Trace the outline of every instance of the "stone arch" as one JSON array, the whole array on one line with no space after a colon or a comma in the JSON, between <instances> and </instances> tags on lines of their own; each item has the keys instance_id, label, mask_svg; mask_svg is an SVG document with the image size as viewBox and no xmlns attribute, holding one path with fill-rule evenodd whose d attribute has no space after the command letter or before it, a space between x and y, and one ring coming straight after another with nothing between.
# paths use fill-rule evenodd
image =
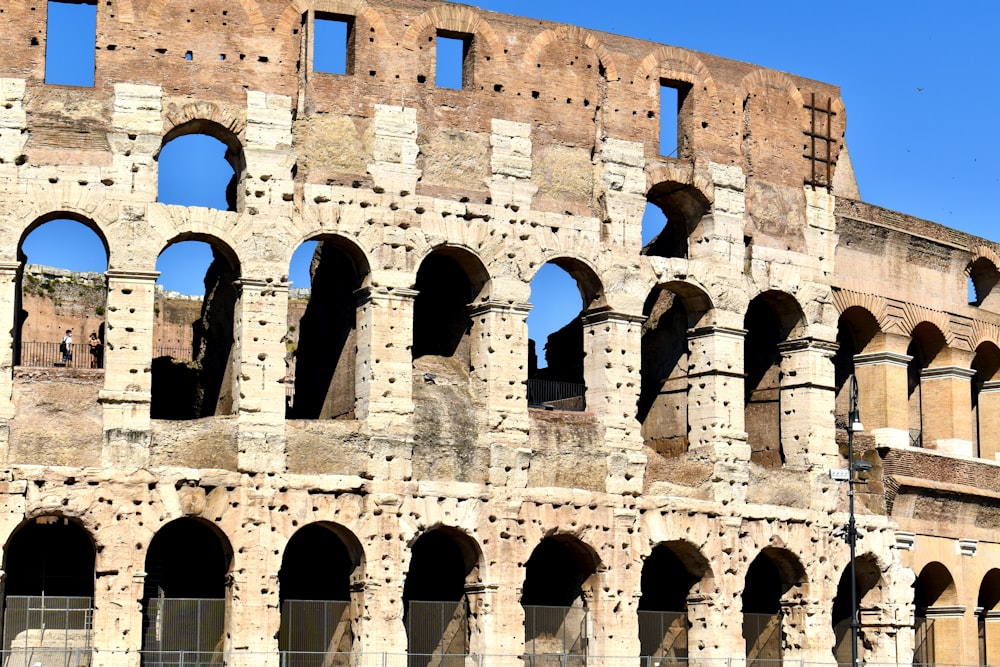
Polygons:
<instances>
[{"instance_id":1,"label":"stone arch","mask_svg":"<svg viewBox=\"0 0 1000 667\"><path fill-rule=\"evenodd\" d=\"M606 81L619 81L619 75L611 53L595 34L585 29L574 26L560 25L543 31L534 37L528 47L523 57L523 63L526 68L532 68L539 60L541 55L545 48L554 42L561 40L573 41L593 51L596 55L600 64L604 69Z\"/></svg>"},{"instance_id":2,"label":"stone arch","mask_svg":"<svg viewBox=\"0 0 1000 667\"><path fill-rule=\"evenodd\" d=\"M851 308L858 308L869 313L875 318L880 331L887 332L892 328L895 322L889 315L887 301L882 296L841 289L835 289L832 293L834 307L838 313L842 314Z\"/></svg>"},{"instance_id":3,"label":"stone arch","mask_svg":"<svg viewBox=\"0 0 1000 667\"><path fill-rule=\"evenodd\" d=\"M683 540L658 543L644 560L641 573L640 596L637 607L639 631L640 655L644 658L678 658L682 660L687 657L689 640L688 634L689 622L688 600L696 589L704 589L713 575L709 564L695 545Z\"/></svg>"},{"instance_id":4,"label":"stone arch","mask_svg":"<svg viewBox=\"0 0 1000 667\"><path fill-rule=\"evenodd\" d=\"M477 12L471 8L458 5L440 5L425 12L412 23L405 33L401 41L404 48L412 51L418 49L417 40L427 30L433 28L458 33L475 35L485 42L489 54L501 61L505 59L505 52L499 39L489 22Z\"/></svg>"},{"instance_id":5,"label":"stone arch","mask_svg":"<svg viewBox=\"0 0 1000 667\"><path fill-rule=\"evenodd\" d=\"M648 54L639 62L634 77L634 82L640 82L644 79L651 80L651 86L658 82L658 78L652 76L658 69L664 78L683 80L694 85L701 85L713 102L719 98L715 82L709 70L702 61L693 52L676 47L663 45Z\"/></svg>"},{"instance_id":6,"label":"stone arch","mask_svg":"<svg viewBox=\"0 0 1000 667\"><path fill-rule=\"evenodd\" d=\"M884 337L879 321L873 313L862 305L848 305L842 310L838 307L837 341L838 347L833 357L836 398L835 420L838 428L847 428L850 403L850 377L858 377L859 392L864 395L884 391L880 386L871 386L871 378L862 373L862 377L857 376L855 364L855 357L880 347L879 341Z\"/></svg>"},{"instance_id":7,"label":"stone arch","mask_svg":"<svg viewBox=\"0 0 1000 667\"><path fill-rule=\"evenodd\" d=\"M697 233L697 229L702 219L711 212L712 203L702 190L692 184L681 181L665 180L654 184L647 191L647 201L661 210L666 220L666 224L659 234L643 248L642 254L667 257L688 258L689 239Z\"/></svg>"},{"instance_id":8,"label":"stone arch","mask_svg":"<svg viewBox=\"0 0 1000 667\"><path fill-rule=\"evenodd\" d=\"M918 611L933 606L958 605L959 601L956 584L948 568L943 564L937 561L931 561L922 568L913 585L915 590L914 603Z\"/></svg>"},{"instance_id":9,"label":"stone arch","mask_svg":"<svg viewBox=\"0 0 1000 667\"><path fill-rule=\"evenodd\" d=\"M799 558L784 548L770 546L763 548L748 565L742 594L743 622L743 636L746 643L746 655L749 660L781 659L784 648L784 627L787 622L781 608L807 583L806 573Z\"/></svg>"},{"instance_id":10,"label":"stone arch","mask_svg":"<svg viewBox=\"0 0 1000 667\"><path fill-rule=\"evenodd\" d=\"M576 281L583 303L583 312L585 313L603 310L609 307L601 278L596 268L587 260L565 254L557 254L546 258L534 267L525 277L529 282L544 263L551 263L563 269Z\"/></svg>"},{"instance_id":11,"label":"stone arch","mask_svg":"<svg viewBox=\"0 0 1000 667\"><path fill-rule=\"evenodd\" d=\"M172 125L163 136L160 147L153 158L160 162L163 152L170 143L182 137L198 135L211 138L225 146L225 151L222 158L232 170L232 178L222 191L215 190L220 200L224 199L227 205L227 211L240 212L245 208L246 194L243 186L246 176L246 161L244 149L239 134L229 125L224 125L218 120L201 116ZM174 160L182 161L192 156L185 153L174 154L169 152L170 164L175 164ZM157 200L161 201L163 180L158 185ZM177 150L196 150L186 145ZM221 207L212 206L211 208L221 210ZM214 109L219 109L214 105L209 105ZM206 111L204 108L196 111Z\"/></svg>"},{"instance_id":12,"label":"stone arch","mask_svg":"<svg viewBox=\"0 0 1000 667\"><path fill-rule=\"evenodd\" d=\"M416 263L418 267L431 255L437 253L452 259L468 275L473 291L473 299L469 303L476 303L490 299L491 276L488 269L477 251L470 247L453 243L440 243L436 245L427 247Z\"/></svg>"},{"instance_id":13,"label":"stone arch","mask_svg":"<svg viewBox=\"0 0 1000 667\"><path fill-rule=\"evenodd\" d=\"M299 24L302 15L310 9L317 11L340 15L360 17L374 30L376 40L388 34L382 15L363 0L294 0L282 13L276 25L276 31L280 34L288 34Z\"/></svg>"},{"instance_id":14,"label":"stone arch","mask_svg":"<svg viewBox=\"0 0 1000 667\"><path fill-rule=\"evenodd\" d=\"M4 598L13 595L36 595L45 590L47 595L67 596L94 596L94 576L98 555L98 545L93 534L80 518L61 513L44 510L29 515L11 532L3 548ZM36 551L26 556L24 562L20 562L21 554L17 553L18 543L28 540L43 546ZM61 580L67 576L66 568L75 569L77 582ZM46 589L45 576L56 576L55 587ZM70 556L78 556L81 549L88 552L83 556L88 560L82 563ZM60 574L52 575L51 571L53 556ZM36 585L31 580L39 577L43 578ZM80 592L85 588L89 588L89 593Z\"/></svg>"},{"instance_id":15,"label":"stone arch","mask_svg":"<svg viewBox=\"0 0 1000 667\"><path fill-rule=\"evenodd\" d=\"M94 218L79 211L69 210L55 210L43 214L37 217L27 225L23 229L17 244L17 250L19 257L23 243L32 232L42 225L53 220L66 219L80 223L87 227L97 235L103 246L106 254L106 258L110 265L110 248L107 237L101 226Z\"/></svg>"},{"instance_id":16,"label":"stone arch","mask_svg":"<svg viewBox=\"0 0 1000 667\"><path fill-rule=\"evenodd\" d=\"M256 0L236 0L247 16L253 28L253 32L258 35L262 35L267 34L268 30L265 19ZM152 0L147 7L143 21L148 25L154 25L159 23L163 10L172 0Z\"/></svg>"},{"instance_id":17,"label":"stone arch","mask_svg":"<svg viewBox=\"0 0 1000 667\"><path fill-rule=\"evenodd\" d=\"M291 252L285 257L284 265L289 265L293 254L302 244L311 241L330 243L336 247L350 260L356 274L364 278L358 287L366 287L370 285L371 279L371 259L368 251L354 238L347 235L318 228L314 228L308 232L299 236L295 241L287 246Z\"/></svg>"},{"instance_id":18,"label":"stone arch","mask_svg":"<svg viewBox=\"0 0 1000 667\"><path fill-rule=\"evenodd\" d=\"M831 611L834 643L831 648L834 656L839 664L851 661L850 632L852 614L851 605L851 572L849 563L843 568ZM869 610L875 609L887 601L888 586L882 575L883 569L877 556L869 552L859 555L856 559L855 571L857 584L855 589L858 609ZM858 656L863 656L865 644L872 645L872 640L866 637L868 629L863 623L859 628ZM873 632L878 632L877 628L872 628Z\"/></svg>"},{"instance_id":19,"label":"stone arch","mask_svg":"<svg viewBox=\"0 0 1000 667\"><path fill-rule=\"evenodd\" d=\"M278 575L281 622L278 635L279 650L321 654L329 652L343 653L352 651L360 630L358 625L363 607L363 597L365 556L363 546L353 532L342 525L325 520L302 525L286 542ZM311 625L318 630L307 634L294 631L306 625ZM315 619L323 619L323 623L315 623Z\"/></svg>"},{"instance_id":20,"label":"stone arch","mask_svg":"<svg viewBox=\"0 0 1000 667\"><path fill-rule=\"evenodd\" d=\"M210 102L199 101L168 109L165 115L165 125L167 129L161 142L161 147L176 137L194 133L206 134L226 144L229 149L242 151L242 142L245 138L246 126L246 119L239 109L226 107Z\"/></svg>"},{"instance_id":21,"label":"stone arch","mask_svg":"<svg viewBox=\"0 0 1000 667\"><path fill-rule=\"evenodd\" d=\"M1000 257L991 247L979 245L973 248L970 260L966 267L965 271L975 297L970 299L971 304L990 310L996 311L1000 310L1000 290L995 290L996 286L1000 280Z\"/></svg>"},{"instance_id":22,"label":"stone arch","mask_svg":"<svg viewBox=\"0 0 1000 667\"><path fill-rule=\"evenodd\" d=\"M650 192L662 184L675 183L693 189L710 204L714 204L714 184L704 174L695 172L693 165L689 164L658 162L648 161L645 169L646 179L646 192L648 200Z\"/></svg>"},{"instance_id":23,"label":"stone arch","mask_svg":"<svg viewBox=\"0 0 1000 667\"><path fill-rule=\"evenodd\" d=\"M957 342L949 323L948 316L944 313L919 306L906 302L903 306L903 316L900 324L903 334L913 337L918 327L925 328L929 326L936 330L942 338L944 345L951 347Z\"/></svg>"},{"instance_id":24,"label":"stone arch","mask_svg":"<svg viewBox=\"0 0 1000 667\"><path fill-rule=\"evenodd\" d=\"M186 241L198 241L206 243L218 250L224 259L229 263L238 276L242 268L239 256L233 245L229 241L222 237L209 232L189 230L187 231L179 231L163 244L157 253L157 257L171 245Z\"/></svg>"},{"instance_id":25,"label":"stone arch","mask_svg":"<svg viewBox=\"0 0 1000 667\"><path fill-rule=\"evenodd\" d=\"M783 90L800 108L804 104L804 100L798 88L789 76L781 72L773 70L757 69L743 77L739 85L739 99L744 100L755 91L768 86Z\"/></svg>"}]
</instances>

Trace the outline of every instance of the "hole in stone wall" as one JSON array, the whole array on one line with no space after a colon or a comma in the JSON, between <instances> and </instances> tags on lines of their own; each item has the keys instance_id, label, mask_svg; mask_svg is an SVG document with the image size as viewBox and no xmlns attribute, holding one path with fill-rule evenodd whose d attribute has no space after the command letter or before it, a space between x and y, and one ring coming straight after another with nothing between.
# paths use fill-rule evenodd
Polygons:
<instances>
[{"instance_id":1,"label":"hole in stone wall","mask_svg":"<svg viewBox=\"0 0 1000 667\"><path fill-rule=\"evenodd\" d=\"M469 52L472 42L472 36L459 33L439 32L436 38L436 54L435 58L436 74L435 85L440 88L461 89L472 82L467 69Z\"/></svg>"},{"instance_id":2,"label":"hole in stone wall","mask_svg":"<svg viewBox=\"0 0 1000 667\"><path fill-rule=\"evenodd\" d=\"M97 5L95 1L67 2L56 0L48 0L47 7L45 71L45 83L90 87L94 86Z\"/></svg>"},{"instance_id":3,"label":"hole in stone wall","mask_svg":"<svg viewBox=\"0 0 1000 667\"><path fill-rule=\"evenodd\" d=\"M312 68L314 72L337 74L351 74L353 69L354 17L326 13L316 12L313 24L313 59Z\"/></svg>"}]
</instances>

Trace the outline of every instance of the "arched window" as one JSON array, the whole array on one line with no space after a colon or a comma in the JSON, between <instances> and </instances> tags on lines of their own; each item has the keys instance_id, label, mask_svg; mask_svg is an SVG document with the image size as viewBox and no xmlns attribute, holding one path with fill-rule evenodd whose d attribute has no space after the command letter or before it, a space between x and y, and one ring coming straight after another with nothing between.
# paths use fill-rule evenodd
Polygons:
<instances>
[{"instance_id":1,"label":"arched window","mask_svg":"<svg viewBox=\"0 0 1000 667\"><path fill-rule=\"evenodd\" d=\"M688 598L693 587L709 573L708 563L695 548L685 542L674 542L657 545L643 564L641 579L641 595L638 606L638 615L640 654L651 665L663 659L685 661L688 657Z\"/></svg>"},{"instance_id":2,"label":"arched window","mask_svg":"<svg viewBox=\"0 0 1000 667\"><path fill-rule=\"evenodd\" d=\"M170 419L179 420L232 414L235 408L236 376L235 321L238 293L239 266L232 251L214 239L197 240L191 237L179 239L162 253L156 264L160 274L157 285L154 327L154 348L152 364L151 415L154 419Z\"/></svg>"},{"instance_id":3,"label":"arched window","mask_svg":"<svg viewBox=\"0 0 1000 667\"><path fill-rule=\"evenodd\" d=\"M416 667L458 659L470 654L470 601L467 593L471 587L478 583L479 550L471 539L455 530L446 528L438 528L421 535L413 545L409 571L406 576L403 595L404 616L410 665Z\"/></svg>"},{"instance_id":4,"label":"arched window","mask_svg":"<svg viewBox=\"0 0 1000 667\"><path fill-rule=\"evenodd\" d=\"M746 654L748 667L762 667L781 660L784 648L782 637L783 611L783 600L790 591L804 582L805 578L801 565L795 557L782 549L765 548L752 562L747 572L742 596L743 614L743 636L746 643Z\"/></svg>"},{"instance_id":5,"label":"arched window","mask_svg":"<svg viewBox=\"0 0 1000 667\"><path fill-rule=\"evenodd\" d=\"M74 522L61 516L46 515L29 520L14 533L6 547L3 611L3 650L5 655L32 653L44 655L51 664L90 664L95 567L95 548L88 533Z\"/></svg>"},{"instance_id":6,"label":"arched window","mask_svg":"<svg viewBox=\"0 0 1000 667\"><path fill-rule=\"evenodd\" d=\"M149 546L145 563L146 576L143 591L143 665L194 663L208 664L221 661L225 629L227 580L232 564L232 550L227 541L212 525L197 519L183 518L168 523L157 532Z\"/></svg>"},{"instance_id":7,"label":"arched window","mask_svg":"<svg viewBox=\"0 0 1000 667\"><path fill-rule=\"evenodd\" d=\"M286 415L294 419L353 419L355 415L357 342L357 303L356 290L361 287L368 274L367 263L355 247L339 237L324 237L319 240L302 244L293 256L290 274L293 282L289 296L288 329L286 336L286 388Z\"/></svg>"},{"instance_id":8,"label":"arched window","mask_svg":"<svg viewBox=\"0 0 1000 667\"><path fill-rule=\"evenodd\" d=\"M958 602L954 580L946 567L939 562L932 562L924 567L914 583L914 645L913 664L932 664L939 661L947 662L958 646L954 643L960 637L961 617L955 615L953 606Z\"/></svg>"},{"instance_id":9,"label":"arched window","mask_svg":"<svg viewBox=\"0 0 1000 667\"><path fill-rule=\"evenodd\" d=\"M832 652L838 664L850 663L852 656L850 644L852 610L851 605L851 574L849 566L842 574L833 603L832 612L832 624L835 640ZM878 564L869 554L857 557L855 566L856 578L855 598L859 606L854 612L858 614L860 609L871 608L882 599L883 582ZM865 626L859 626L857 654L861 663L864 657L865 633Z\"/></svg>"},{"instance_id":10,"label":"arched window","mask_svg":"<svg viewBox=\"0 0 1000 667\"><path fill-rule=\"evenodd\" d=\"M292 667L321 667L338 655L351 653L358 633L355 624L361 604L363 573L363 551L355 535L341 526L323 523L314 523L302 527L290 539L284 553L278 576L281 618L278 640L279 648L283 655L282 664Z\"/></svg>"},{"instance_id":11,"label":"arched window","mask_svg":"<svg viewBox=\"0 0 1000 667\"><path fill-rule=\"evenodd\" d=\"M599 562L596 555L589 547L572 537L560 535L542 539L525 565L525 577L521 600L525 615L525 652L532 662L541 656L560 656L564 659L583 657L587 641L587 582L596 573Z\"/></svg>"},{"instance_id":12,"label":"arched window","mask_svg":"<svg viewBox=\"0 0 1000 667\"><path fill-rule=\"evenodd\" d=\"M242 211L246 195L238 186L245 176L245 160L241 144L234 134L217 123L204 120L194 120L175 127L165 137L158 158L158 202L184 206L198 206L229 211Z\"/></svg>"},{"instance_id":13,"label":"arched window","mask_svg":"<svg viewBox=\"0 0 1000 667\"><path fill-rule=\"evenodd\" d=\"M703 194L691 185L669 181L665 181L657 184L650 189L647 195L648 204L643 219L643 254L671 258L687 258L689 254L689 239L709 210L709 205Z\"/></svg>"}]
</instances>

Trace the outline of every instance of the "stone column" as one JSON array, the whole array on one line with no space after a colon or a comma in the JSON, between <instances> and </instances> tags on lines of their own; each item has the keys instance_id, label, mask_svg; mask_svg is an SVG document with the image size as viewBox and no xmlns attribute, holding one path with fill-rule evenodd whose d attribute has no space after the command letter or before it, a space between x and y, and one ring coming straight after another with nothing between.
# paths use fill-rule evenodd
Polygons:
<instances>
[{"instance_id":1,"label":"stone column","mask_svg":"<svg viewBox=\"0 0 1000 667\"><path fill-rule=\"evenodd\" d=\"M855 355L854 360L855 373L858 384L858 396L860 417L866 431L874 436L876 444L900 447L909 446L909 423L907 397L907 368L912 356L886 350Z\"/></svg>"},{"instance_id":2,"label":"stone column","mask_svg":"<svg viewBox=\"0 0 1000 667\"><path fill-rule=\"evenodd\" d=\"M151 429L150 417L152 348L153 344L154 292L158 272L110 270L105 273L108 282L105 333L105 386L98 396L103 408L104 438L101 463L106 467L125 468L142 467L148 464Z\"/></svg>"},{"instance_id":3,"label":"stone column","mask_svg":"<svg viewBox=\"0 0 1000 667\"><path fill-rule=\"evenodd\" d=\"M965 644L963 634L963 623L965 615L966 607L962 606L936 606L927 608L925 614L926 621L929 627L926 635L928 644L928 657L931 662L938 662L962 665L967 664L973 664L969 657L963 654L963 648Z\"/></svg>"},{"instance_id":4,"label":"stone column","mask_svg":"<svg viewBox=\"0 0 1000 667\"><path fill-rule=\"evenodd\" d=\"M373 162L368 165L368 171L372 176L376 191L401 192L413 193L422 171L417 168L419 149L417 141L418 130L415 108L375 104L373 124L374 139L373 148Z\"/></svg>"},{"instance_id":5,"label":"stone column","mask_svg":"<svg viewBox=\"0 0 1000 667\"><path fill-rule=\"evenodd\" d=\"M981 663L987 665L1000 663L1000 611L992 610L984 612L980 609L977 609L977 622L981 622L985 623L984 632L985 654Z\"/></svg>"},{"instance_id":6,"label":"stone column","mask_svg":"<svg viewBox=\"0 0 1000 667\"><path fill-rule=\"evenodd\" d=\"M494 434L501 432L523 442L527 441L528 419L525 384L527 373L528 330L526 321L531 304L513 304L490 301L471 308L470 315L472 321L471 362L472 368L472 393L474 400L485 405L489 429L481 430L480 435L492 439ZM504 441L510 443L510 438L505 436ZM490 442L482 445L488 447Z\"/></svg>"},{"instance_id":7,"label":"stone column","mask_svg":"<svg viewBox=\"0 0 1000 667\"><path fill-rule=\"evenodd\" d=\"M909 662L912 658L913 650L912 641L913 629L907 605L899 605L885 604L873 609L860 608L859 613L859 635L863 640L864 652L858 656L867 663L878 664L900 664ZM901 637L907 637L910 641L901 647L900 642Z\"/></svg>"},{"instance_id":8,"label":"stone column","mask_svg":"<svg viewBox=\"0 0 1000 667\"><path fill-rule=\"evenodd\" d=\"M990 460L1000 460L1000 381L992 380L983 383L979 391L977 408L979 457Z\"/></svg>"},{"instance_id":9,"label":"stone column","mask_svg":"<svg viewBox=\"0 0 1000 667\"><path fill-rule=\"evenodd\" d=\"M137 667L140 663L139 652L143 643L141 602L146 574L141 553L135 549L133 531L140 512L116 506L119 519L102 528L101 542L103 547L96 555L92 645L102 649L93 654L93 667Z\"/></svg>"},{"instance_id":10,"label":"stone column","mask_svg":"<svg viewBox=\"0 0 1000 667\"><path fill-rule=\"evenodd\" d=\"M530 136L531 124L492 118L490 144L492 149L490 162L491 170L490 192L493 203L498 206L507 206L516 211L530 208L532 199L539 187L531 182L532 170L532 144Z\"/></svg>"},{"instance_id":11,"label":"stone column","mask_svg":"<svg viewBox=\"0 0 1000 667\"><path fill-rule=\"evenodd\" d=\"M239 443L238 466L241 471L258 472L282 472L285 467L285 385L283 381L287 372L284 361L285 351L283 341L286 332L288 284L277 284L261 279L241 278L237 285L240 292L235 319L235 344L239 353L233 373L234 380L232 390L237 394Z\"/></svg>"},{"instance_id":12,"label":"stone column","mask_svg":"<svg viewBox=\"0 0 1000 667\"><path fill-rule=\"evenodd\" d=\"M834 660L831 650L834 640L832 625L831 601L812 598L790 601L782 600L781 630L782 640L782 663L796 663L831 664Z\"/></svg>"},{"instance_id":13,"label":"stone column","mask_svg":"<svg viewBox=\"0 0 1000 667\"><path fill-rule=\"evenodd\" d=\"M16 412L12 400L13 378L13 368L16 360L19 356L18 320L21 308L20 290L23 265L19 262L0 262L0 420L11 420ZM2 428L2 439L6 446L8 432L6 423Z\"/></svg>"},{"instance_id":14,"label":"stone column","mask_svg":"<svg viewBox=\"0 0 1000 667\"><path fill-rule=\"evenodd\" d=\"M838 464L838 452L836 447L834 414L835 406L834 368L831 362L837 348L837 343L808 338L784 342L778 347L781 354L780 406L780 438L786 466L810 470L819 469L825 470Z\"/></svg>"},{"instance_id":15,"label":"stone column","mask_svg":"<svg viewBox=\"0 0 1000 667\"><path fill-rule=\"evenodd\" d=\"M362 288L358 293L359 306L357 320L356 415L358 419L367 420L373 431L403 427L413 412L412 389L412 353L414 300L418 292L403 288Z\"/></svg>"},{"instance_id":16,"label":"stone column","mask_svg":"<svg viewBox=\"0 0 1000 667\"><path fill-rule=\"evenodd\" d=\"M641 348L641 327L645 317L608 311L585 315L582 322L584 345L584 372L587 410L594 414L605 430L605 439L609 452L606 488L608 493L638 493L642 492L644 470L646 461L640 427L635 417L636 405L640 386Z\"/></svg>"},{"instance_id":17,"label":"stone column","mask_svg":"<svg viewBox=\"0 0 1000 667\"><path fill-rule=\"evenodd\" d=\"M958 366L939 366L924 369L921 373L921 417L923 446L957 457L968 458L973 457L971 411L971 380L975 373L974 369Z\"/></svg>"},{"instance_id":18,"label":"stone column","mask_svg":"<svg viewBox=\"0 0 1000 667\"><path fill-rule=\"evenodd\" d=\"M744 372L743 365L745 330L713 326L688 330L689 363L688 378L689 387L688 396L689 452L692 458L711 462L714 467L714 478L719 481L712 486L716 501L744 500L749 477L750 448L747 442L744 419Z\"/></svg>"}]
</instances>

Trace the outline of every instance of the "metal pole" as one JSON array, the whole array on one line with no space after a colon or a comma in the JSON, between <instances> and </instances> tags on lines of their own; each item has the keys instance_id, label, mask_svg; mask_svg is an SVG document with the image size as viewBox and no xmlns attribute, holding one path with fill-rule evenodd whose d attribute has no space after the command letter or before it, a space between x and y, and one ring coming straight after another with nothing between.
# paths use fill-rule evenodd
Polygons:
<instances>
[{"instance_id":1,"label":"metal pole","mask_svg":"<svg viewBox=\"0 0 1000 667\"><path fill-rule=\"evenodd\" d=\"M847 531L850 553L849 558L851 599L851 619L850 623L851 661L852 667L858 667L858 611L856 565L856 542L857 536L855 520L855 496L854 487L855 481L853 440L855 424L860 423L858 416L858 390L856 378L852 373L850 380L848 424L848 465L849 473L848 480L849 518Z\"/></svg>"}]
</instances>

